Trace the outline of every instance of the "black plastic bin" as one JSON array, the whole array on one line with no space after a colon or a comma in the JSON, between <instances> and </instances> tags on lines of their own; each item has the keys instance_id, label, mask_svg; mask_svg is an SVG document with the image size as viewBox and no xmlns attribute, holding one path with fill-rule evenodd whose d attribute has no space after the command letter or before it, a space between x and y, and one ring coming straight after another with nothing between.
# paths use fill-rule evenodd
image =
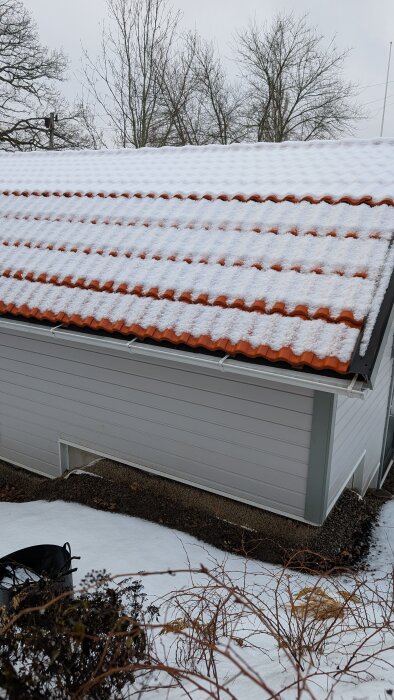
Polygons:
<instances>
[{"instance_id":1,"label":"black plastic bin","mask_svg":"<svg viewBox=\"0 0 394 700\"><path fill-rule=\"evenodd\" d=\"M0 606L9 607L14 596L32 584L36 584L41 580L49 581L51 590L55 596L65 591L73 591L73 579L72 574L76 569L71 569L72 558L70 544L66 542L63 546L48 544L37 545L18 550L0 558Z\"/></svg>"}]
</instances>

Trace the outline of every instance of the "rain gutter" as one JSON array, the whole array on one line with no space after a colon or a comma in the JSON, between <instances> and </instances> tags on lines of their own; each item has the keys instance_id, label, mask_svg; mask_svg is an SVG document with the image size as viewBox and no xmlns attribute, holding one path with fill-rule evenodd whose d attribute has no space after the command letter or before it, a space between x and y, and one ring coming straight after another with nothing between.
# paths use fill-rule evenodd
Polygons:
<instances>
[{"instance_id":1,"label":"rain gutter","mask_svg":"<svg viewBox=\"0 0 394 700\"><path fill-rule=\"evenodd\" d=\"M59 325L52 327L38 324L8 319L0 317L0 330L20 333L29 336L37 336L51 338L67 343L75 343L85 346L92 346L98 349L114 350L123 352L136 358L147 357L159 361L166 361L182 363L209 369L230 375L236 375L252 377L257 379L296 386L316 391L321 391L353 398L365 399L369 391L368 383L356 374L350 378L333 377L308 373L279 367L274 365L270 366L254 364L255 363L233 359L228 354L222 357L201 353L195 353L183 350L151 345L145 342L141 342L135 337L131 339L121 339L109 336L94 335L94 333L78 332Z\"/></svg>"}]
</instances>

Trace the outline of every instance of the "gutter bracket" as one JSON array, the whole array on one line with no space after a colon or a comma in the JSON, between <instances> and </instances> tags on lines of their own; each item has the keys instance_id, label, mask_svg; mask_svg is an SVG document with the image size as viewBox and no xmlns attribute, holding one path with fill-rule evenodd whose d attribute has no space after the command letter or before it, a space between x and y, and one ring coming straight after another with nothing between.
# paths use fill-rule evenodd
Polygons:
<instances>
[{"instance_id":1,"label":"gutter bracket","mask_svg":"<svg viewBox=\"0 0 394 700\"><path fill-rule=\"evenodd\" d=\"M137 337L134 337L132 340L127 343L127 348L132 352L134 348L132 347L135 342L137 341Z\"/></svg>"},{"instance_id":2,"label":"gutter bracket","mask_svg":"<svg viewBox=\"0 0 394 700\"><path fill-rule=\"evenodd\" d=\"M353 377L346 390L346 393L348 397L352 397L353 395L353 390L356 383L359 375L357 374L356 373Z\"/></svg>"},{"instance_id":3,"label":"gutter bracket","mask_svg":"<svg viewBox=\"0 0 394 700\"><path fill-rule=\"evenodd\" d=\"M55 331L60 329L63 328L63 324L60 324L50 329L50 334L54 336L55 336Z\"/></svg>"},{"instance_id":4,"label":"gutter bracket","mask_svg":"<svg viewBox=\"0 0 394 700\"><path fill-rule=\"evenodd\" d=\"M221 371L225 371L224 365L225 361L231 356L228 354L227 353L224 357L219 360L218 365Z\"/></svg>"}]
</instances>

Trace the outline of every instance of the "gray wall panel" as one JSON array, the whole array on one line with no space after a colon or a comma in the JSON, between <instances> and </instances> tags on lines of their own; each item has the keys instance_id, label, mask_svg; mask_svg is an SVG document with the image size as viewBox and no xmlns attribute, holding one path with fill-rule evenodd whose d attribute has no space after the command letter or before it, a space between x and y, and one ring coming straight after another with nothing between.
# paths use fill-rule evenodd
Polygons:
<instances>
[{"instance_id":1,"label":"gray wall panel","mask_svg":"<svg viewBox=\"0 0 394 700\"><path fill-rule=\"evenodd\" d=\"M101 402L99 397L104 397L109 401L116 403L118 411L126 410L131 396L137 404L148 406L179 414L179 408L185 404L190 405L190 396L193 395L192 412L197 406L204 411L208 408L214 409L213 416L227 404L226 410L234 413L263 420L285 426L289 423L294 425L301 430L309 431L311 423L310 415L293 410L278 408L268 404L263 404L235 397L225 397L221 394L215 394L213 379L208 391L186 388L181 397L174 392L174 387L172 383L167 383L167 395L155 394L151 392L126 388L123 386L100 382L99 375L93 379L49 370L45 367L38 368L34 366L12 362L5 360L0 367L0 379L7 381L7 377L12 377L12 382L24 386L30 386L39 390L57 394L60 390L65 398L76 397L76 391L89 397L89 404L94 405ZM164 390L162 385L159 389Z\"/></svg>"},{"instance_id":2,"label":"gray wall panel","mask_svg":"<svg viewBox=\"0 0 394 700\"><path fill-rule=\"evenodd\" d=\"M312 392L301 388L298 395L293 387L264 382L264 394L259 389L258 380L253 382L250 378L232 378L209 372L202 372L200 367L186 370L186 376L174 368L140 359L130 365L130 358L112 355L111 368L108 370L108 356L99 352L83 349L78 350L51 342L43 354L42 341L29 340L29 367L43 365L43 356L47 357L45 363L46 368L74 375L96 379L118 386L122 386L136 390L151 391L159 396L162 390L167 394L166 384L172 383L174 396L182 400L186 389L201 389L201 375L203 376L205 395L211 386L205 380L210 377L214 380L214 393L263 404L292 410L309 415ZM1 359L25 362L26 356L18 345L21 341L14 336L7 338L0 334ZM55 347L57 354L51 354Z\"/></svg>"},{"instance_id":3,"label":"gray wall panel","mask_svg":"<svg viewBox=\"0 0 394 700\"><path fill-rule=\"evenodd\" d=\"M16 444L10 449L0 446L0 459L5 461L41 474L55 477L59 475L59 470L58 466L39 459L34 458L29 450L29 452L23 451L24 447L25 446Z\"/></svg>"},{"instance_id":4,"label":"gray wall panel","mask_svg":"<svg viewBox=\"0 0 394 700\"><path fill-rule=\"evenodd\" d=\"M51 337L46 342L33 335L27 339L26 333L22 334L14 332L0 332L0 345L17 349L24 349L28 347L29 357L35 353L55 358L70 360L92 366L108 368L108 358L112 357L110 371L119 371L127 374L131 372L129 359L124 353L120 354L104 346L93 350L74 345L70 342ZM215 378L219 392L221 386L225 394L237 394L243 389L239 387L231 393L231 386L239 384L243 387L249 386L253 392L253 387L258 388L259 384L264 385L266 390L273 389L288 395L295 394L297 398L301 396L311 398L313 391L302 387L286 386L258 378L245 376L239 377L220 376L217 372L205 367L194 365L187 370L187 385L199 387L200 376ZM175 384L185 385L185 378L179 374L178 367L174 362L157 362L136 354L135 358L138 363L138 375L153 378L159 381L163 378L163 368L166 368L168 380ZM264 399L265 394L259 398Z\"/></svg>"},{"instance_id":5,"label":"gray wall panel","mask_svg":"<svg viewBox=\"0 0 394 700\"><path fill-rule=\"evenodd\" d=\"M369 393L365 401L360 401L342 396L338 398L334 432L334 442L331 466L329 493L329 507L333 504L349 479L353 471L365 451L364 466L364 472L361 478L360 487L362 491L367 487L380 461L392 371L392 360L391 356L392 344L389 339L384 352L373 390Z\"/></svg>"},{"instance_id":6,"label":"gray wall panel","mask_svg":"<svg viewBox=\"0 0 394 700\"><path fill-rule=\"evenodd\" d=\"M313 391L265 382L217 375L211 371L120 356L112 352L77 348L54 339L42 340L11 333L0 333L0 457L52 475L59 473L58 440L77 445L172 477L292 515L303 517L313 403Z\"/></svg>"}]
</instances>

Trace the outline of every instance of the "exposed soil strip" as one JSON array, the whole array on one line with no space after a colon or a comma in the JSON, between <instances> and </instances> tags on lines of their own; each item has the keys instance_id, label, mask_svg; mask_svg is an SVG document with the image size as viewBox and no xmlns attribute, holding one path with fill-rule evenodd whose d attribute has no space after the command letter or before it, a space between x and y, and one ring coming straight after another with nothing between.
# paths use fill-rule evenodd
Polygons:
<instances>
[{"instance_id":1,"label":"exposed soil strip","mask_svg":"<svg viewBox=\"0 0 394 700\"><path fill-rule=\"evenodd\" d=\"M362 501L354 491L345 491L323 525L317 528L185 485L107 460L102 460L87 469L95 475L83 474L49 480L0 461L0 501L60 500L76 502L103 510L143 518L190 534L202 541L226 551L273 563L288 563L297 568L323 571L360 567L369 549L371 532L383 504L394 496L394 471L390 474L382 490L370 490Z\"/></svg>"}]
</instances>

